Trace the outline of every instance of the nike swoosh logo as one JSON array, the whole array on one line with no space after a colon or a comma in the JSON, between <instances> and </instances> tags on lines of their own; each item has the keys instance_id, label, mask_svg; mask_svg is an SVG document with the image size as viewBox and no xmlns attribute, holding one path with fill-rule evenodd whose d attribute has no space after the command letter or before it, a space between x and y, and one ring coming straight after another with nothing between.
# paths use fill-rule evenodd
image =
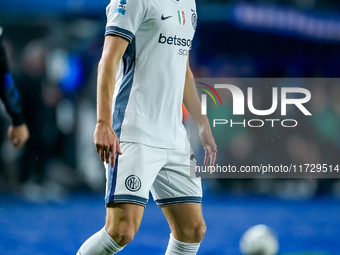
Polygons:
<instances>
[{"instance_id":1,"label":"nike swoosh logo","mask_svg":"<svg viewBox=\"0 0 340 255\"><path fill-rule=\"evenodd\" d=\"M165 16L163 15L162 14L161 19L164 20L171 18L172 16L163 17Z\"/></svg>"}]
</instances>

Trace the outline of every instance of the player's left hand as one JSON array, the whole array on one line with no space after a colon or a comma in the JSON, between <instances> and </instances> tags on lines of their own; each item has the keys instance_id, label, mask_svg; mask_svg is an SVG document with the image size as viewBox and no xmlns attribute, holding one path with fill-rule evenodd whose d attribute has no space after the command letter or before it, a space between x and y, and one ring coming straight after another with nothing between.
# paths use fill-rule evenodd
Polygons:
<instances>
[{"instance_id":1,"label":"player's left hand","mask_svg":"<svg viewBox=\"0 0 340 255\"><path fill-rule=\"evenodd\" d=\"M210 160L210 166L214 166L216 158L217 149L217 145L216 144L210 128L209 124L207 124L199 130L199 134L201 142L205 151L204 165L207 166L208 164L209 158Z\"/></svg>"},{"instance_id":2,"label":"player's left hand","mask_svg":"<svg viewBox=\"0 0 340 255\"><path fill-rule=\"evenodd\" d=\"M23 125L15 126L9 126L7 134L9 140L15 148L16 147L23 147L29 137L29 131L26 124L21 124Z\"/></svg>"}]
</instances>

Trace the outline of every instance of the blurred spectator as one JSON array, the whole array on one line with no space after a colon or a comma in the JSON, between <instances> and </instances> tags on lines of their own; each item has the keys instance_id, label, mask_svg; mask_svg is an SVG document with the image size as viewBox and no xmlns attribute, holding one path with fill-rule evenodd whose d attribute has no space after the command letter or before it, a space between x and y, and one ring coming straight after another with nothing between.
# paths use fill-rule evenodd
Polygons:
<instances>
[{"instance_id":1,"label":"blurred spectator","mask_svg":"<svg viewBox=\"0 0 340 255\"><path fill-rule=\"evenodd\" d=\"M8 129L8 138L12 144L16 147L22 147L26 142L29 136L28 130L23 118L21 110L21 105L19 93L16 87L13 82L13 78L9 72L7 63L5 50L3 46L2 39L3 30L0 26L0 97L3 101L5 105L7 112L11 116L12 120L12 125Z\"/></svg>"},{"instance_id":2,"label":"blurred spectator","mask_svg":"<svg viewBox=\"0 0 340 255\"><path fill-rule=\"evenodd\" d=\"M35 40L27 44L23 50L22 61L22 72L18 78L18 86L25 96L23 98L23 112L26 117L27 124L31 131L31 138L26 147L22 156L19 177L19 182L26 182L30 179L34 180L34 182L40 183L43 181L45 161L46 161L46 149L43 142L44 124L45 120L44 117L45 107L42 98L42 88L44 80L45 68L45 61L46 51L43 41Z\"/></svg>"},{"instance_id":3,"label":"blurred spectator","mask_svg":"<svg viewBox=\"0 0 340 255\"><path fill-rule=\"evenodd\" d=\"M29 132L27 127L24 121L21 109L21 103L19 93L14 83L13 84L13 79L8 69L7 59L5 51L2 40L3 30L0 26L0 98L3 102L8 113L12 119L12 123L9 127L7 132L7 136L12 145L16 147L22 147L26 142L29 137ZM7 173L4 168L1 155L0 157L0 181L1 179L0 187L7 187L6 183L8 182ZM1 143L1 136L0 141Z\"/></svg>"}]
</instances>

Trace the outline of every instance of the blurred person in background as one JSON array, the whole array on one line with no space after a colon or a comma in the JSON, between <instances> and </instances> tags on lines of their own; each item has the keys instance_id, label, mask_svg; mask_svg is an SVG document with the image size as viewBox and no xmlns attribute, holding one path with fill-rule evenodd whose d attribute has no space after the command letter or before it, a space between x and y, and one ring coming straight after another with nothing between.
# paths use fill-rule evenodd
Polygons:
<instances>
[{"instance_id":1,"label":"blurred person in background","mask_svg":"<svg viewBox=\"0 0 340 255\"><path fill-rule=\"evenodd\" d=\"M23 184L23 195L31 200L36 201L42 200L43 195L43 191L41 187L45 177L45 168L47 157L46 157L48 150L45 145L44 140L44 133L49 131L44 129L46 120L45 115L46 108L43 101L42 90L45 77L46 48L43 40L35 39L26 44L23 50L21 60L21 71L16 79L18 87L25 96L22 101L23 107L23 113L25 116L27 125L31 132L31 137L26 146L20 161L20 170L18 178L20 183Z\"/></svg>"},{"instance_id":2,"label":"blurred person in background","mask_svg":"<svg viewBox=\"0 0 340 255\"><path fill-rule=\"evenodd\" d=\"M12 119L12 123L9 127L7 133L9 141L16 147L21 147L25 144L29 137L29 131L26 124L25 124L22 112L22 108L19 93L13 81L11 74L9 73L6 55L2 40L3 34L3 29L4 28L0 27L0 97L3 102L8 113Z\"/></svg>"}]
</instances>

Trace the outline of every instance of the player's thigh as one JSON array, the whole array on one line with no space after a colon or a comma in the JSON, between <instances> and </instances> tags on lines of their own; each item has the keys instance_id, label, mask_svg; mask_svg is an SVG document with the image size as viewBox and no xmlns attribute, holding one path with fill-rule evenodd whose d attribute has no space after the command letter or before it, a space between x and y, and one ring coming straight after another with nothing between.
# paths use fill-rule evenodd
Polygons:
<instances>
[{"instance_id":1,"label":"player's thigh","mask_svg":"<svg viewBox=\"0 0 340 255\"><path fill-rule=\"evenodd\" d=\"M144 206L135 204L121 203L117 203L115 204L111 204L107 207L106 212L107 210L106 222L105 227L108 233L113 235L116 233L129 232L125 235L132 235L136 234L139 228L142 218L144 210Z\"/></svg>"},{"instance_id":2,"label":"player's thigh","mask_svg":"<svg viewBox=\"0 0 340 255\"><path fill-rule=\"evenodd\" d=\"M206 227L203 217L202 210L202 205L198 203L186 203L182 204L175 204L161 207L171 229L172 233L177 240L184 242L193 243L197 243L201 241L205 233Z\"/></svg>"}]
</instances>

